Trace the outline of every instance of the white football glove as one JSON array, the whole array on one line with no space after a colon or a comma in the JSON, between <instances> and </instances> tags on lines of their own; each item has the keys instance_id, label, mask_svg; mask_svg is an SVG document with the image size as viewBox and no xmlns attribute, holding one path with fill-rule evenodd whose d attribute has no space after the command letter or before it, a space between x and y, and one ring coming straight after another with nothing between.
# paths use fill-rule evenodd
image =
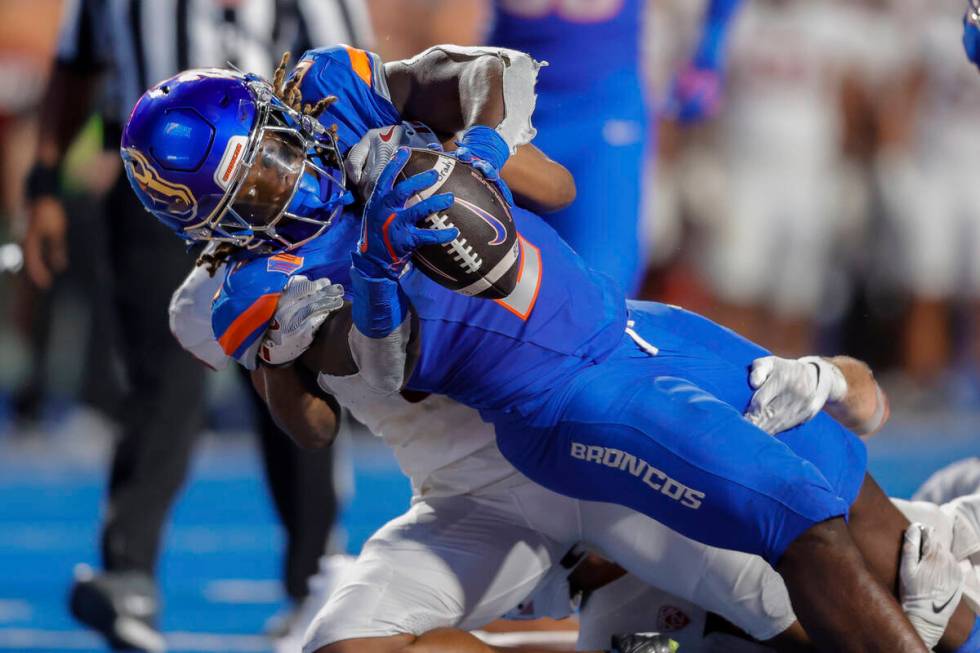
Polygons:
<instances>
[{"instance_id":1,"label":"white football glove","mask_svg":"<svg viewBox=\"0 0 980 653\"><path fill-rule=\"evenodd\" d=\"M344 290L341 285L331 283L328 278L311 280L302 275L295 275L289 279L279 299L276 312L263 338L259 351L260 359L270 365L281 365L293 361L310 347L317 331L329 315L342 307Z\"/></svg>"},{"instance_id":2,"label":"white football glove","mask_svg":"<svg viewBox=\"0 0 980 653\"><path fill-rule=\"evenodd\" d=\"M805 422L819 413L828 401L841 401L847 393L847 384L840 369L830 362L820 357L810 356L798 359L787 359L773 356L756 359L753 363L749 381L755 391L745 418L760 428L773 435L787 430Z\"/></svg>"},{"instance_id":3,"label":"white football glove","mask_svg":"<svg viewBox=\"0 0 980 653\"><path fill-rule=\"evenodd\" d=\"M964 576L956 560L932 528L913 522L905 532L899 571L899 595L902 607L911 623L930 650L938 643L961 599L964 587Z\"/></svg>"}]
</instances>

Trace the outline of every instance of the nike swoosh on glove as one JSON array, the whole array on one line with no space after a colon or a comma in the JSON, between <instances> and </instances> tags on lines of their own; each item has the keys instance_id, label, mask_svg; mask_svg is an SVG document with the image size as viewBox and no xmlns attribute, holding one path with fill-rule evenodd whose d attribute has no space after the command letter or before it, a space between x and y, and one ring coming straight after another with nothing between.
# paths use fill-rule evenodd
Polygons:
<instances>
[{"instance_id":1,"label":"nike swoosh on glove","mask_svg":"<svg viewBox=\"0 0 980 653\"><path fill-rule=\"evenodd\" d=\"M964 578L961 570L952 554L932 529L920 523L914 523L905 531L899 570L899 595L902 608L911 623L930 650L938 643L959 603L964 590Z\"/></svg>"}]
</instances>

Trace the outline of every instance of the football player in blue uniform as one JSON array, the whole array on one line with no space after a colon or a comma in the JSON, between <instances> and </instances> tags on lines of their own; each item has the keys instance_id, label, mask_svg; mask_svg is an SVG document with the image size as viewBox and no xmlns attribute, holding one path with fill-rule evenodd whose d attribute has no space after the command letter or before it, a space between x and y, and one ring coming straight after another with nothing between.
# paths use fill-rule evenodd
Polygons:
<instances>
[{"instance_id":1,"label":"football player in blue uniform","mask_svg":"<svg viewBox=\"0 0 980 653\"><path fill-rule=\"evenodd\" d=\"M483 300L448 291L407 265L419 245L450 242L456 229L431 230L415 227L418 220L453 203L451 194L432 194L408 207L405 201L434 183L434 171L393 183L409 153L400 149L384 168L362 208L345 186L343 154L368 130L422 118L441 135L461 132L459 154L507 192L499 174L533 133L529 118L536 64L520 52L437 47L407 61L384 65L373 55L344 47L308 52L279 93L260 79L224 72L191 71L152 88L138 103L123 135L122 154L135 191L148 209L186 239L215 241L234 246L224 295L215 301L213 327L224 350L239 358L259 343L290 273L343 283L351 303L327 320L299 365L255 372L271 406L287 375L302 377L304 369L330 375L358 374L378 391L440 393L475 408L495 426L500 449L515 467L545 487L578 498L627 505L703 543L762 555L783 575L802 623L820 647L837 651L926 651L886 588L895 587L900 540L908 524L865 472L865 451L860 441L825 414L774 438L741 417L752 393L746 377L752 361L767 352L703 318L674 307L627 302L614 280L592 270L534 213L513 209L520 237L522 273L514 293L498 301ZM980 629L963 603L945 634L946 650L979 650ZM224 312L240 283L254 299L245 309ZM517 176L513 190L520 197L525 180Z\"/></svg>"},{"instance_id":2,"label":"football player in blue uniform","mask_svg":"<svg viewBox=\"0 0 980 653\"><path fill-rule=\"evenodd\" d=\"M538 100L535 112L536 145L571 171L577 183L577 200L570 206L547 219L588 265L613 277L631 297L638 288L643 260L639 230L643 168L650 136L652 112L645 98L640 48L645 0L494 0L493 28L487 43L526 52L550 64L537 85ZM667 109L681 121L693 121L712 113L717 103L724 37L740 0L712 0L705 14L702 35L691 64L676 77Z\"/></svg>"}]
</instances>

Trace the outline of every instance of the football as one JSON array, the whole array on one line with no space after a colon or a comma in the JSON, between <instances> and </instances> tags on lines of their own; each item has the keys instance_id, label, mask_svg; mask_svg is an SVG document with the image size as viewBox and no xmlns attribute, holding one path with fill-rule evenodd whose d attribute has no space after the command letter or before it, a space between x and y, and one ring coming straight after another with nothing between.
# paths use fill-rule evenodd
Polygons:
<instances>
[{"instance_id":1,"label":"football","mask_svg":"<svg viewBox=\"0 0 980 653\"><path fill-rule=\"evenodd\" d=\"M423 246L414 253L413 260L418 269L441 285L462 294L491 299L499 299L511 294L517 283L520 254L517 231L508 205L492 182L487 181L480 172L465 163L437 151L413 148L409 159L398 176L402 179L433 169L438 172L438 179L433 185L409 200L409 205L435 194L449 192L454 194L455 202L447 211L428 215L417 226L436 229L455 227L460 231L458 237L446 244Z\"/></svg>"}]
</instances>

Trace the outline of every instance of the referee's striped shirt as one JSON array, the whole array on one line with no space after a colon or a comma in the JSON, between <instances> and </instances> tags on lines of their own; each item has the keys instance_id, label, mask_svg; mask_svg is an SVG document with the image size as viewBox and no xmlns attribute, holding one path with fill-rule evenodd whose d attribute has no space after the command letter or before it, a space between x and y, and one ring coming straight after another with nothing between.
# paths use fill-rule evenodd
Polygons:
<instances>
[{"instance_id":1,"label":"referee's striped shirt","mask_svg":"<svg viewBox=\"0 0 980 653\"><path fill-rule=\"evenodd\" d=\"M110 132L118 129L144 91L155 83L188 68L223 66L230 63L245 71L270 77L282 52L289 49L296 55L306 49L344 42L361 47L371 47L372 36L364 0L69 0L65 5L57 56L58 63L83 72L106 73L102 112Z\"/></svg>"}]
</instances>

